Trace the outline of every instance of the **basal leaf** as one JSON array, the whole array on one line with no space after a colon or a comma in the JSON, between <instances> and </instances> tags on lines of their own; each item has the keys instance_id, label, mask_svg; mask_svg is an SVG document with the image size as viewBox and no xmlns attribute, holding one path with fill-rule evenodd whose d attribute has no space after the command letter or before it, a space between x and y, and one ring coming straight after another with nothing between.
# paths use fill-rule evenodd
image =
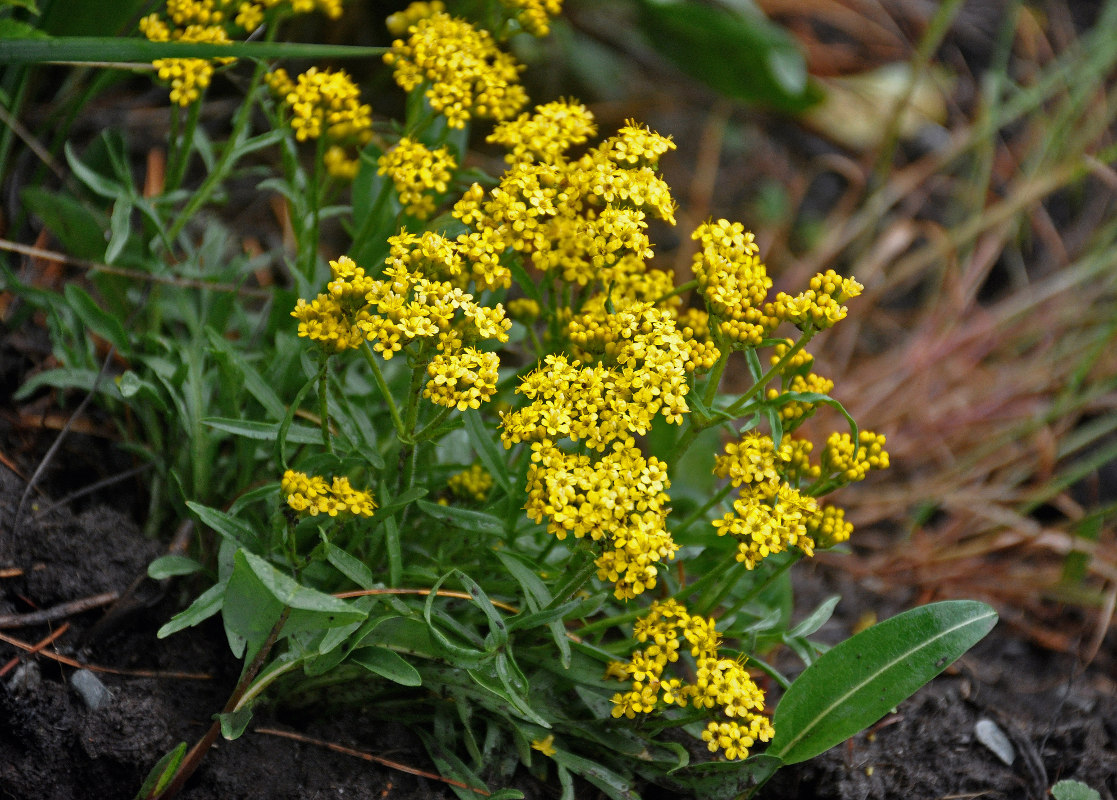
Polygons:
<instances>
[{"instance_id":1,"label":"basal leaf","mask_svg":"<svg viewBox=\"0 0 1117 800\"><path fill-rule=\"evenodd\" d=\"M789 763L803 762L842 742L871 725L947 667L990 631L998 619L995 610L977 601L945 601L912 609L867 629L836 646L818 658L794 682L775 710L773 723L776 733L766 753Z\"/></svg>"},{"instance_id":2,"label":"basal leaf","mask_svg":"<svg viewBox=\"0 0 1117 800\"><path fill-rule=\"evenodd\" d=\"M373 646L359 648L352 653L351 658L354 662L374 673L405 686L419 686L422 682L419 672L409 663L394 651L383 647Z\"/></svg>"}]
</instances>

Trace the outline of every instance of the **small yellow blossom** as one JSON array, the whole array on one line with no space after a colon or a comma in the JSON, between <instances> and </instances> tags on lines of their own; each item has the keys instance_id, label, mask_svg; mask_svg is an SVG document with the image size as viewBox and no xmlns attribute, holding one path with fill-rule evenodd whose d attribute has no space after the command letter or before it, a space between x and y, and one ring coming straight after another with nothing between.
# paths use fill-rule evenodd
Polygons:
<instances>
[{"instance_id":1,"label":"small yellow blossom","mask_svg":"<svg viewBox=\"0 0 1117 800\"><path fill-rule=\"evenodd\" d=\"M558 163L563 154L573 146L585 143L596 131L593 115L584 105L570 100L560 100L536 107L533 113L524 113L514 120L510 120L497 125L485 141L502 145L509 151L505 157L509 163L540 161L552 164Z\"/></svg>"},{"instance_id":2,"label":"small yellow blossom","mask_svg":"<svg viewBox=\"0 0 1117 800\"><path fill-rule=\"evenodd\" d=\"M532 740L531 747L549 757L552 757L558 752L554 745L554 735L550 734L541 740Z\"/></svg>"},{"instance_id":3,"label":"small yellow blossom","mask_svg":"<svg viewBox=\"0 0 1117 800\"><path fill-rule=\"evenodd\" d=\"M333 517L342 514L367 517L372 516L377 506L371 494L367 492L354 489L351 485L348 478L343 476L335 477L330 485L324 478L288 469L281 479L281 490L289 507L302 515L311 516L326 514Z\"/></svg>"},{"instance_id":4,"label":"small yellow blossom","mask_svg":"<svg viewBox=\"0 0 1117 800\"><path fill-rule=\"evenodd\" d=\"M469 468L450 477L447 483L449 489L457 497L470 499L480 503L485 501L494 484L492 475L479 464L473 464Z\"/></svg>"},{"instance_id":5,"label":"small yellow blossom","mask_svg":"<svg viewBox=\"0 0 1117 800\"><path fill-rule=\"evenodd\" d=\"M383 154L378 160L379 174L389 176L398 193L406 213L420 219L426 219L433 215L435 210L435 196L444 194L458 164L447 146L431 150L420 142L403 136L394 148Z\"/></svg>"},{"instance_id":6,"label":"small yellow blossom","mask_svg":"<svg viewBox=\"0 0 1117 800\"><path fill-rule=\"evenodd\" d=\"M543 37L549 34L550 18L557 16L561 13L563 0L500 0L501 4L515 13L515 18L526 32L538 37Z\"/></svg>"},{"instance_id":7,"label":"small yellow blossom","mask_svg":"<svg viewBox=\"0 0 1117 800\"><path fill-rule=\"evenodd\" d=\"M870 469L886 469L889 465L889 455L884 449L885 435L862 430L859 435L859 445L855 450L850 433L832 433L828 439L821 456L821 467L824 473L838 476L842 482L855 482L864 479Z\"/></svg>"},{"instance_id":8,"label":"small yellow blossom","mask_svg":"<svg viewBox=\"0 0 1117 800\"><path fill-rule=\"evenodd\" d=\"M435 111L445 116L450 127L462 129L473 116L501 121L512 117L527 103L527 94L519 82L519 75L523 68L510 55L499 50L490 33L442 12L437 12L417 19L406 29L407 39L397 39L383 59L393 68L395 80L408 93L425 84L425 97Z\"/></svg>"}]
</instances>

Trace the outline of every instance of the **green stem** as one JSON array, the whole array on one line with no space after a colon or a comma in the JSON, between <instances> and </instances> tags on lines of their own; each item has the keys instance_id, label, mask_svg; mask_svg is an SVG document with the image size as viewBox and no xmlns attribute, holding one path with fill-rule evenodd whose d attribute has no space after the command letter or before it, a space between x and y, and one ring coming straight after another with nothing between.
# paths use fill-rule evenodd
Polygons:
<instances>
[{"instance_id":1,"label":"green stem","mask_svg":"<svg viewBox=\"0 0 1117 800\"><path fill-rule=\"evenodd\" d=\"M376 356L366 340L359 349L370 367L376 384L384 399L400 440L405 440L407 430L404 425L397 406L393 398L381 371Z\"/></svg>"},{"instance_id":2,"label":"green stem","mask_svg":"<svg viewBox=\"0 0 1117 800\"><path fill-rule=\"evenodd\" d=\"M752 387L743 394L730 406L726 409L726 413L735 417L741 412L747 403L761 391L774 376L780 373L786 364L808 344L817 331L811 327L808 327L797 342L764 374L756 381Z\"/></svg>"},{"instance_id":3,"label":"green stem","mask_svg":"<svg viewBox=\"0 0 1117 800\"><path fill-rule=\"evenodd\" d=\"M328 404L329 356L325 348L320 348L320 362L318 396L323 444L328 453L333 454L332 440L330 434Z\"/></svg>"},{"instance_id":4,"label":"green stem","mask_svg":"<svg viewBox=\"0 0 1117 800\"><path fill-rule=\"evenodd\" d=\"M801 551L795 550L785 562L774 570L761 582L731 606L722 616L728 618L736 614L746 605L758 596L778 578L800 560L803 555Z\"/></svg>"},{"instance_id":5,"label":"green stem","mask_svg":"<svg viewBox=\"0 0 1117 800\"><path fill-rule=\"evenodd\" d=\"M676 287L671 291L664 294L652 301L652 305L655 306L673 297L681 295L693 289L698 288L698 281L694 279Z\"/></svg>"},{"instance_id":6,"label":"green stem","mask_svg":"<svg viewBox=\"0 0 1117 800\"><path fill-rule=\"evenodd\" d=\"M267 70L267 65L262 62L257 65L248 89L245 102L241 105L234 120L232 132L217 162L197 191L193 193L168 234L168 239L175 240L192 217L209 199L213 193L226 177L236 154L241 139L251 118L252 105L251 99L260 85ZM274 32L269 31L268 42L274 38Z\"/></svg>"},{"instance_id":7,"label":"green stem","mask_svg":"<svg viewBox=\"0 0 1117 800\"><path fill-rule=\"evenodd\" d=\"M425 425L413 435L413 439L417 442L425 441L445 420L454 409L454 407L444 407Z\"/></svg>"},{"instance_id":8,"label":"green stem","mask_svg":"<svg viewBox=\"0 0 1117 800\"><path fill-rule=\"evenodd\" d=\"M180 130L179 115L176 111L172 118L174 125L172 131L172 140L174 144L174 149L169 167L167 171L164 192L172 192L180 186L184 178L192 150L192 144L200 116L203 98L200 97L189 106L185 127Z\"/></svg>"},{"instance_id":9,"label":"green stem","mask_svg":"<svg viewBox=\"0 0 1117 800\"><path fill-rule=\"evenodd\" d=\"M733 487L731 484L726 484L708 501L685 518L684 520L673 527L675 532L680 532L684 531L688 528L696 521L701 518L711 509L718 504L726 497Z\"/></svg>"},{"instance_id":10,"label":"green stem","mask_svg":"<svg viewBox=\"0 0 1117 800\"><path fill-rule=\"evenodd\" d=\"M324 159L326 140L324 135L318 137L307 195L310 206L308 220L303 223L302 230L298 243L298 261L300 271L307 280L313 282L317 263L318 243L320 228L320 209L326 174L324 167Z\"/></svg>"}]
</instances>

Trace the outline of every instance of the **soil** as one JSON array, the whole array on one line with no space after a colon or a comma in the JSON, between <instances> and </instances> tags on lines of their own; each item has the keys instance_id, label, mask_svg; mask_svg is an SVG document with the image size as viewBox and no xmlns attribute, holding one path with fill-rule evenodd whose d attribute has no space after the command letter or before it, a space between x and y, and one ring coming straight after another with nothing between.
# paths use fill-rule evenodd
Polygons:
<instances>
[{"instance_id":1,"label":"soil","mask_svg":"<svg viewBox=\"0 0 1117 800\"><path fill-rule=\"evenodd\" d=\"M238 675L219 625L205 625L159 640L154 632L186 601L180 586L145 579L147 563L160 554L160 545L144 537L133 519L103 504L75 513L65 506L42 512L50 498L35 496L18 525L11 523L25 485L9 468L0 469L0 508L4 532L0 542L0 670L0 797L22 800L132 798L152 765L180 741L196 741L223 704ZM1014 798L1043 798L1054 782L1071 777L1092 786L1107 800L1117 794L1117 691L1098 665L1083 670L1068 655L1039 650L1002 624L954 667L875 726L815 760L780 772L764 790L763 798ZM180 796L189 800L245 798L392 798L399 800L454 797L447 786L320 746L259 732L263 729L288 730L434 772L416 737L405 727L359 717L321 720L265 710L240 740L215 745ZM836 590L844 597L823 637L843 638L866 610L886 616L904 607L905 599L880 595L854 583L838 563L801 571L799 601L804 610ZM977 738L978 721L991 720L1009 741L1015 757L1007 764ZM44 623L30 615L100 595L101 602L87 610L71 609ZM109 695L97 708L74 686L83 680L104 687ZM558 791L526 777L521 787L529 798L557 796ZM44 649L53 655L28 655L25 648L62 629L67 628ZM1096 664L1112 663L1115 648L1111 637ZM648 786L646 797L670 797L669 793ZM597 797L597 791L585 786L579 797ZM53 475L51 487L60 487L65 473Z\"/></svg>"}]
</instances>

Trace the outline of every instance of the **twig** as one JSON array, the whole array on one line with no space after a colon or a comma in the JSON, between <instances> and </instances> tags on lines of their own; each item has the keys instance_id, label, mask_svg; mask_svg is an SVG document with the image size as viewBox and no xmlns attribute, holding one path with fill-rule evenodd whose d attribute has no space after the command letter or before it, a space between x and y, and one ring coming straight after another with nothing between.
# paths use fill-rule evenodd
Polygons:
<instances>
[{"instance_id":1,"label":"twig","mask_svg":"<svg viewBox=\"0 0 1117 800\"><path fill-rule=\"evenodd\" d=\"M152 463L147 463L138 466L116 475L98 481L70 494L38 511L33 518L37 520L56 508L66 505L82 497L137 475L153 467Z\"/></svg>"},{"instance_id":2,"label":"twig","mask_svg":"<svg viewBox=\"0 0 1117 800\"><path fill-rule=\"evenodd\" d=\"M75 421L82 415L96 393L116 352L115 346L110 346L104 360L92 386L56 438L34 472L21 497L12 521L12 531L19 524L27 500L42 474L57 452Z\"/></svg>"},{"instance_id":3,"label":"twig","mask_svg":"<svg viewBox=\"0 0 1117 800\"><path fill-rule=\"evenodd\" d=\"M44 259L88 270L94 270L137 280L174 286L184 288L194 288L214 291L235 293L249 297L268 298L271 294L270 290L239 286L234 284L213 282L199 279L157 275L145 272L74 257L59 252L26 245L0 238L0 249L31 257Z\"/></svg>"},{"instance_id":4,"label":"twig","mask_svg":"<svg viewBox=\"0 0 1117 800\"><path fill-rule=\"evenodd\" d=\"M28 613L0 615L0 629L7 629L25 627L42 624L77 614L112 603L119 597L119 592L112 591L59 604L46 609Z\"/></svg>"},{"instance_id":5,"label":"twig","mask_svg":"<svg viewBox=\"0 0 1117 800\"><path fill-rule=\"evenodd\" d=\"M477 793L484 796L489 796L491 792L470 786L464 783L396 762L362 751L350 748L334 743L305 736L301 734L270 728L256 728L255 732L289 739L326 748L337 752L380 764L395 770L441 782Z\"/></svg>"},{"instance_id":6,"label":"twig","mask_svg":"<svg viewBox=\"0 0 1117 800\"><path fill-rule=\"evenodd\" d=\"M206 674L171 671L129 670L107 667L94 664L80 662L74 659L44 649L35 653L71 667L109 674L113 674L128 677L191 680L210 680L213 676ZM34 651L35 645L0 633L0 641L27 651Z\"/></svg>"},{"instance_id":7,"label":"twig","mask_svg":"<svg viewBox=\"0 0 1117 800\"><path fill-rule=\"evenodd\" d=\"M70 628L70 622L65 622L58 629L54 631L27 650L25 655L31 655L37 653L65 633ZM4 676L19 663L21 656L16 656L9 660L0 670L0 677Z\"/></svg>"}]
</instances>

